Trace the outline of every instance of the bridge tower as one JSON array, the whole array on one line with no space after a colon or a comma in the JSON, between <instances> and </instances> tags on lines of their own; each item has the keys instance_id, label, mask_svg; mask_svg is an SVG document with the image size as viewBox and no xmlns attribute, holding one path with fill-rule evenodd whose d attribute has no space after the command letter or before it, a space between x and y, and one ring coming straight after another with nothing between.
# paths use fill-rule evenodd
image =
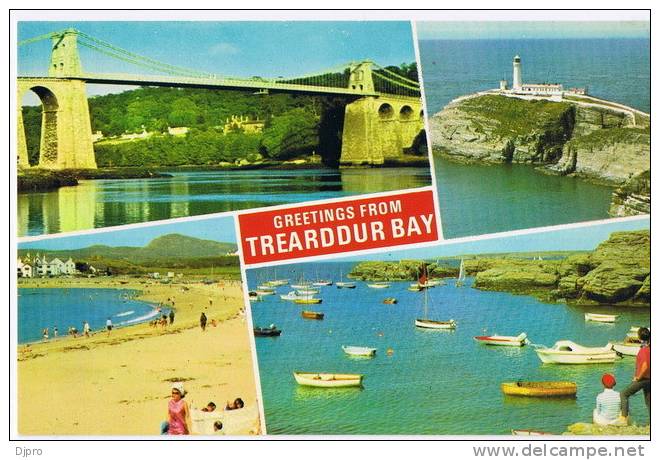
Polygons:
<instances>
[{"instance_id":1,"label":"bridge tower","mask_svg":"<svg viewBox=\"0 0 660 460\"><path fill-rule=\"evenodd\" d=\"M68 29L60 33L52 36L52 45L51 56L48 75L51 77L65 77L78 76L82 74L82 68L77 46L78 31L74 29Z\"/></svg>"},{"instance_id":2,"label":"bridge tower","mask_svg":"<svg viewBox=\"0 0 660 460\"><path fill-rule=\"evenodd\" d=\"M341 149L340 165L381 165L388 161L403 160L404 150L413 146L415 138L424 127L421 99L412 97L381 94L374 96L377 92L373 81L371 61L365 61L350 67L349 89L363 90L368 95L360 98L346 105Z\"/></svg>"},{"instance_id":3,"label":"bridge tower","mask_svg":"<svg viewBox=\"0 0 660 460\"><path fill-rule=\"evenodd\" d=\"M19 80L17 104L18 138L18 164L20 168L29 167L27 148L22 113L22 98L26 92L33 91L39 98L42 105L42 114L39 162L37 167L47 169L93 169L97 167L93 150L91 126L85 83L81 77L82 69L77 48L77 31L70 29L53 36L51 56L49 67L49 78L23 78Z\"/></svg>"}]
</instances>

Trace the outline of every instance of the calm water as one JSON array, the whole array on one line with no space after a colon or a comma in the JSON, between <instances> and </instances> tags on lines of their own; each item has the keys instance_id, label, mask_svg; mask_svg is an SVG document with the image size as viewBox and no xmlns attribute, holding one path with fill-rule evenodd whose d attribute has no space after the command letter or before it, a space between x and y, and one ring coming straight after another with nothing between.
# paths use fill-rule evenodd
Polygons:
<instances>
[{"instance_id":1,"label":"calm water","mask_svg":"<svg viewBox=\"0 0 660 460\"><path fill-rule=\"evenodd\" d=\"M414 319L422 315L424 294L406 291L409 282L394 282L389 289L373 290L360 281L356 290L338 289L334 286L321 288L323 303L309 308L326 313L323 321L304 320L300 316L301 306L270 296L265 301L252 303L254 325L276 324L284 331L279 338L256 338L267 429L270 434L510 434L511 428L529 428L558 433L574 422L590 420L603 372L613 372L619 380L619 391L633 378L634 358L626 358L614 364L576 366L542 365L532 347L515 348L496 348L479 345L472 338L483 333L511 335L526 331L533 343L551 345L559 339L570 339L587 346L602 346L608 341L622 338L630 326L650 324L649 310L602 308L586 310L572 306L544 304L530 297L470 289L471 280L462 288L456 288L450 279L446 285L429 290L429 316L438 319L455 319L459 325L455 332L421 330L414 327ZM518 380L570 380L578 383L578 398L565 400L519 399L502 396L500 382ZM293 370L359 373L365 374L364 389L324 390L297 386L292 375ZM297 279L303 271L307 278L325 277L338 280L340 272L347 273L352 264L326 263L318 265L295 265L288 274L280 267L277 274L267 270L248 271L250 286L275 276ZM622 315L615 325L584 323L584 311L615 312ZM344 355L340 345L369 346L379 348L375 359L355 359ZM631 412L638 423L649 423L642 395L631 398ZM382 298L394 295L400 302L396 305L383 305ZM288 292L289 287L278 287L278 294ZM386 356L387 348L393 348L393 356Z\"/></svg>"},{"instance_id":2,"label":"calm water","mask_svg":"<svg viewBox=\"0 0 660 460\"><path fill-rule=\"evenodd\" d=\"M497 87L500 79L512 80L512 58L517 54L521 55L523 82L560 82L566 87L588 87L591 94L630 105L645 111L650 111L650 49L648 40L629 39L533 40L421 40L420 51L426 96L430 114L438 113L449 101L459 96ZM503 165L486 166L453 164L435 157L435 165L444 237L454 237L607 218L612 189L585 183L571 178L549 177L534 171L532 167Z\"/></svg>"},{"instance_id":3,"label":"calm water","mask_svg":"<svg viewBox=\"0 0 660 460\"><path fill-rule=\"evenodd\" d=\"M425 186L432 182L429 168L386 168L338 170L328 169L278 171L277 170L170 172L171 178L140 180L104 180L82 181L77 187L64 187L54 192L18 194L18 236L37 235L111 226L282 204Z\"/></svg>"},{"instance_id":4,"label":"calm water","mask_svg":"<svg viewBox=\"0 0 660 460\"><path fill-rule=\"evenodd\" d=\"M109 316L115 327L151 320L158 314L149 303L129 299L137 292L132 290L88 288L74 288L70 289L52 288L19 288L18 307L18 343L25 343L41 340L43 328L49 327L50 338L53 338L53 328L57 326L60 336L66 336L69 326L76 327L80 333L83 329L83 322L88 321L93 331L105 328L106 321Z\"/></svg>"},{"instance_id":5,"label":"calm water","mask_svg":"<svg viewBox=\"0 0 660 460\"><path fill-rule=\"evenodd\" d=\"M554 225L607 218L612 194L612 188L593 184L575 178L544 175L528 165L503 165L457 164L435 156L434 163L444 238L448 238Z\"/></svg>"},{"instance_id":6,"label":"calm water","mask_svg":"<svg viewBox=\"0 0 660 460\"><path fill-rule=\"evenodd\" d=\"M420 55L429 114L437 113L451 100L459 96L498 87L502 78L512 83L512 60L517 53L521 56L523 82L535 83L552 82L562 83L566 87L588 87L590 94L632 106L646 112L650 111L650 41L642 39L522 39L518 40L421 40L420 45Z\"/></svg>"}]
</instances>

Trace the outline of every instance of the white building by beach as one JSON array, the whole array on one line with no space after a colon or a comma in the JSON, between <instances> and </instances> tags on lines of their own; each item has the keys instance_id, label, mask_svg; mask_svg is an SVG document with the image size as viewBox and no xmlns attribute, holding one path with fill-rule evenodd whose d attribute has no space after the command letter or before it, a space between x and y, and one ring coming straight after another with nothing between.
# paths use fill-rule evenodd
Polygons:
<instances>
[{"instance_id":1,"label":"white building by beach","mask_svg":"<svg viewBox=\"0 0 660 460\"><path fill-rule=\"evenodd\" d=\"M73 275L79 273L76 269L75 262L69 257L64 263L61 259L57 258L48 261L45 255L41 257L37 255L30 268L31 273L30 277L35 276L43 277L48 276L52 276ZM30 265L28 262L22 262L23 266Z\"/></svg>"},{"instance_id":2,"label":"white building by beach","mask_svg":"<svg viewBox=\"0 0 660 460\"><path fill-rule=\"evenodd\" d=\"M32 278L33 277L32 266L28 263L23 262L20 257L19 259L18 257L17 268L17 273L18 277L28 278Z\"/></svg>"}]
</instances>

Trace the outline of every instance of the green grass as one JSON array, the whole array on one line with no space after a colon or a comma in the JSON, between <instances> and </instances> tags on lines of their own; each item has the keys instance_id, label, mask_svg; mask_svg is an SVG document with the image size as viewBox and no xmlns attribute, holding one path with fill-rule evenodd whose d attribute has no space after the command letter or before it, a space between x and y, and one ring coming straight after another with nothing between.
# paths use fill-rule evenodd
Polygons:
<instances>
[{"instance_id":1,"label":"green grass","mask_svg":"<svg viewBox=\"0 0 660 460\"><path fill-rule=\"evenodd\" d=\"M642 128L627 127L623 128L612 128L596 130L586 135L571 139L570 144L578 148L593 149L599 149L617 143L650 145L650 125Z\"/></svg>"}]
</instances>

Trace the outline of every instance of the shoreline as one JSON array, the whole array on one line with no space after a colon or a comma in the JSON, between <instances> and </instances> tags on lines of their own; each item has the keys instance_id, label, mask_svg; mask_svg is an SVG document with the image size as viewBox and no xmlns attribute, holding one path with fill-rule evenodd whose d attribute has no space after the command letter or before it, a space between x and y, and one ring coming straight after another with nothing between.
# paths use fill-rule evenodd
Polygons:
<instances>
[{"instance_id":1,"label":"shoreline","mask_svg":"<svg viewBox=\"0 0 660 460\"><path fill-rule=\"evenodd\" d=\"M237 281L222 281L209 286L196 279L185 283L169 285L134 279L125 284L119 283L126 277L85 279L50 279L21 283L18 287L51 288L102 288L133 289L141 291L135 299L156 303L162 302L170 309L173 300L176 314L173 325L151 327L148 321L116 328L109 333L101 330L88 337L63 336L55 340L17 345L18 407L18 431L23 435L158 435L160 423L165 419L171 381L185 381L190 407L200 408L212 400L221 408L226 402L240 396L255 415L250 427L237 432L221 434L249 435L260 432L256 387L248 327L245 315L241 283ZM199 317L201 310L207 315L209 322L205 332L199 326ZM77 400L72 404L71 395Z\"/></svg>"}]
</instances>

